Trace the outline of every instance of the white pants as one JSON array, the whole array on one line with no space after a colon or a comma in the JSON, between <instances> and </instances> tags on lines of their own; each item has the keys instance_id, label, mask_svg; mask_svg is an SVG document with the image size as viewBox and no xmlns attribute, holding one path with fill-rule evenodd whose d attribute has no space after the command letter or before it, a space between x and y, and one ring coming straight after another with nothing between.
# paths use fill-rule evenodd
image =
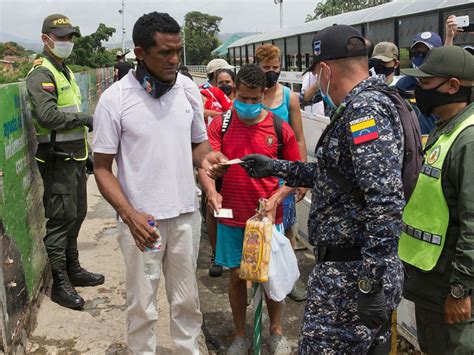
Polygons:
<instances>
[{"instance_id":1,"label":"white pants","mask_svg":"<svg viewBox=\"0 0 474 355\"><path fill-rule=\"evenodd\" d=\"M199 354L198 337L200 333L202 322L202 315L200 311L198 289L196 278L196 269L200 238L200 227L201 223L198 211L191 213L183 214L175 218L160 221L158 226L162 239L162 266L167 297L170 307L170 329L177 354ZM127 323L128 345L129 351L133 354L155 354L157 342L153 327L158 318L157 303L157 293L159 280L151 281L145 277L144 270L143 253L139 250L127 225L119 221L118 228L120 245L124 258L126 269Z\"/></svg>"}]
</instances>

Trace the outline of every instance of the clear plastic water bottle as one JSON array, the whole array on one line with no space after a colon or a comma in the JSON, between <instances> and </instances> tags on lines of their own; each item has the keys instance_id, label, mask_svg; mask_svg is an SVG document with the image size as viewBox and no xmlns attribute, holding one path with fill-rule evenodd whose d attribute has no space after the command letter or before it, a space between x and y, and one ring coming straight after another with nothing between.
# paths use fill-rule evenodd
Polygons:
<instances>
[{"instance_id":1,"label":"clear plastic water bottle","mask_svg":"<svg viewBox=\"0 0 474 355\"><path fill-rule=\"evenodd\" d=\"M160 237L156 240L152 247L145 247L143 258L144 262L144 271L147 278L151 280L156 280L160 278L161 270L161 263L160 259L161 255L160 255L162 248L161 236L157 226L156 225L155 221L148 221L148 223Z\"/></svg>"}]
</instances>

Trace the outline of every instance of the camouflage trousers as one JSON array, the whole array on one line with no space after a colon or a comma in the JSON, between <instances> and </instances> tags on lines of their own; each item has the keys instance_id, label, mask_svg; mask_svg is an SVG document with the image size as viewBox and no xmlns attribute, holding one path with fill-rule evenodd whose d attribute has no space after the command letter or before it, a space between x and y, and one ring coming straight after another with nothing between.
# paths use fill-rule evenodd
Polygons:
<instances>
[{"instance_id":1,"label":"camouflage trousers","mask_svg":"<svg viewBox=\"0 0 474 355\"><path fill-rule=\"evenodd\" d=\"M362 324L357 313L357 296L358 292L357 283L360 278L359 272L361 261L351 262L327 262L316 264L308 281L308 298L305 310L299 344L298 354L302 355L317 354L366 354L371 347L389 340L391 335L390 327L385 331L381 332L377 329L372 330ZM398 258L393 258L388 264L383 281L387 303L388 317L400 302L403 279L403 268Z\"/></svg>"}]
</instances>

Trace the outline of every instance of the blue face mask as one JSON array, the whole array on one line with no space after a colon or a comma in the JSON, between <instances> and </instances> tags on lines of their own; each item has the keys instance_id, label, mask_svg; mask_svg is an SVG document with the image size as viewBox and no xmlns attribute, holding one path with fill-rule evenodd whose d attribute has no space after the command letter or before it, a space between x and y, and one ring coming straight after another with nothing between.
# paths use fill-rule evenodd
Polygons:
<instances>
[{"instance_id":1,"label":"blue face mask","mask_svg":"<svg viewBox=\"0 0 474 355\"><path fill-rule=\"evenodd\" d=\"M262 103L250 104L245 103L235 99L233 104L235 109L236 109L238 116L242 119L251 120L256 118L260 115L262 108Z\"/></svg>"},{"instance_id":2,"label":"blue face mask","mask_svg":"<svg viewBox=\"0 0 474 355\"><path fill-rule=\"evenodd\" d=\"M318 76L318 84L320 88L320 92L322 99L331 110L333 110L337 108L329 94L330 83L330 79L328 82L326 90L326 93L324 93L321 87L321 82L322 66Z\"/></svg>"},{"instance_id":3,"label":"blue face mask","mask_svg":"<svg viewBox=\"0 0 474 355\"><path fill-rule=\"evenodd\" d=\"M426 55L421 53L416 53L412 58L412 66L413 68L417 68L421 66L424 62Z\"/></svg>"}]
</instances>

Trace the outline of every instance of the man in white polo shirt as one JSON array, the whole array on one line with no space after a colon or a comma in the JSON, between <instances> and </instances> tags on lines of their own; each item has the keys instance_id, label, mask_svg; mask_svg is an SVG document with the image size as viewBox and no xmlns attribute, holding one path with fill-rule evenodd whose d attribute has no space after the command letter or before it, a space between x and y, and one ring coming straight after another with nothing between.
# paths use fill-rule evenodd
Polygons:
<instances>
[{"instance_id":1,"label":"man in white polo shirt","mask_svg":"<svg viewBox=\"0 0 474 355\"><path fill-rule=\"evenodd\" d=\"M303 109L307 112L313 114L323 116L325 115L323 102L319 94L319 90L318 77L310 71L304 71L302 78L302 86L300 96L302 104Z\"/></svg>"},{"instance_id":2,"label":"man in white polo shirt","mask_svg":"<svg viewBox=\"0 0 474 355\"><path fill-rule=\"evenodd\" d=\"M104 92L97 106L94 116L94 130L95 178L102 194L118 213L119 241L126 267L127 317L128 347L132 354L156 354L156 338L153 327L158 317L156 302L158 280L151 280L145 276L143 250L153 245L158 236L148 222L156 221L161 236L162 250L157 255L163 267L167 295L171 310L171 334L178 354L199 354L198 339L203 318L199 309L198 290L195 275L200 233L200 217L196 205L193 165L199 167L217 163L223 157L217 153L211 153L206 156L211 150L207 137L201 98L198 88L190 79L177 73L183 46L178 23L167 14L155 12L141 16L134 25L133 36L138 66ZM112 172L112 162L115 157L118 169L116 178Z\"/></svg>"}]
</instances>

